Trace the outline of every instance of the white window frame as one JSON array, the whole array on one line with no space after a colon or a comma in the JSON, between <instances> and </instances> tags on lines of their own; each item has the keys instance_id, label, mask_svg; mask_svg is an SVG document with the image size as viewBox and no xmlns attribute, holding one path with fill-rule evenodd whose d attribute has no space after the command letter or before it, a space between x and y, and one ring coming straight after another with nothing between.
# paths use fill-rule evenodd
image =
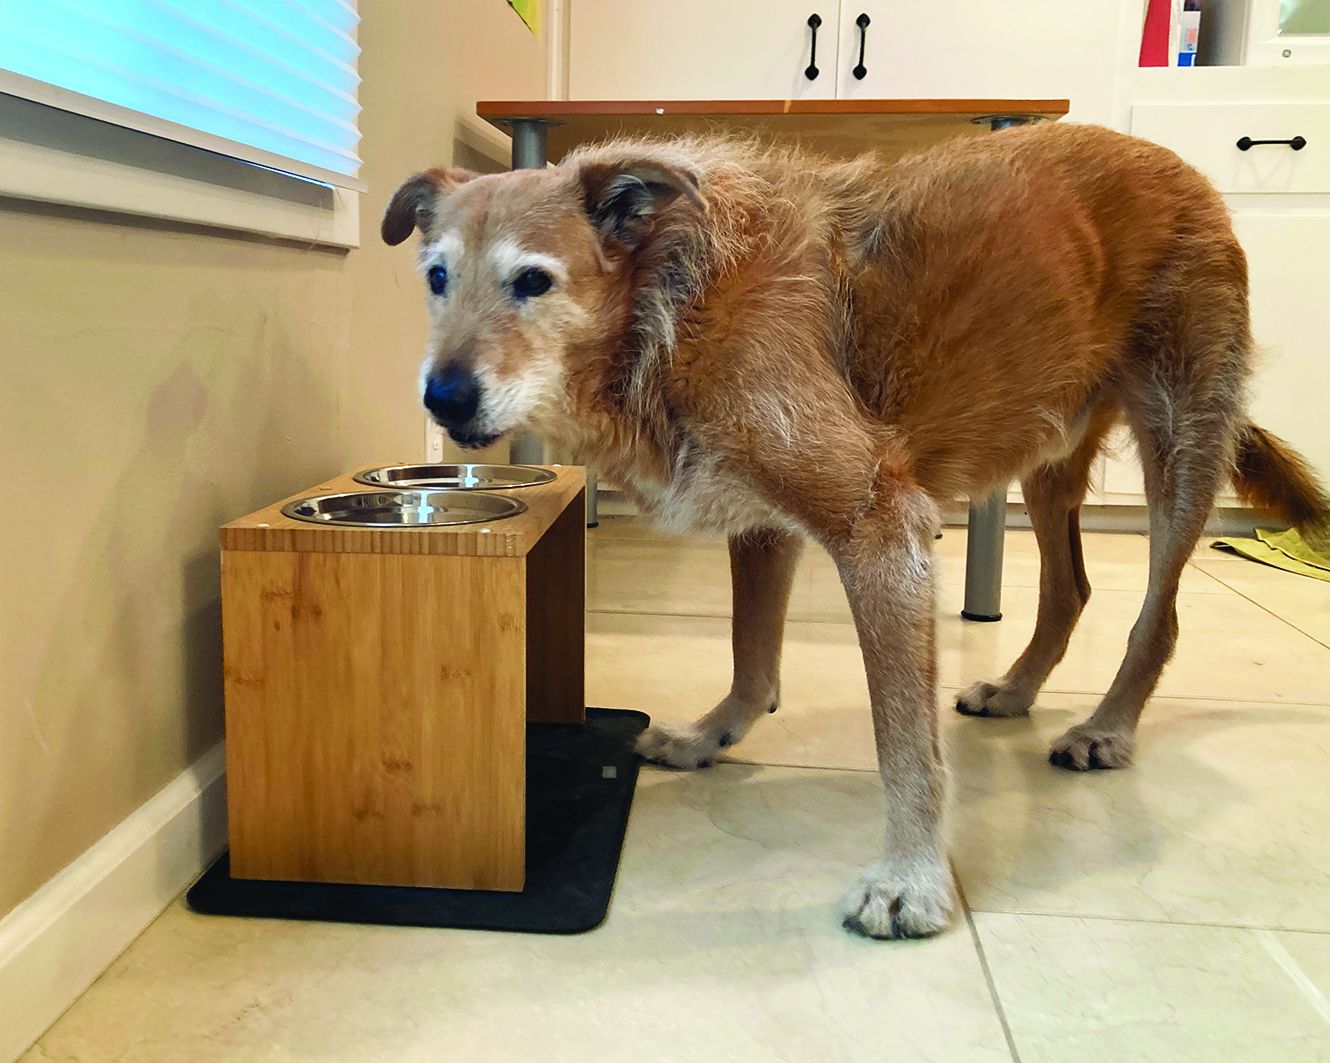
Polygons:
<instances>
[{"instance_id":1,"label":"white window frame","mask_svg":"<svg viewBox=\"0 0 1330 1063\"><path fill-rule=\"evenodd\" d=\"M1280 35L1280 0L1249 0L1245 63L1249 65L1322 65L1330 62L1330 34Z\"/></svg>"},{"instance_id":2,"label":"white window frame","mask_svg":"<svg viewBox=\"0 0 1330 1063\"><path fill-rule=\"evenodd\" d=\"M360 192L310 180L200 148L169 136L144 133L0 91L0 196L18 200L90 209L255 234L316 245L355 249L360 243ZM0 198L0 211L8 205Z\"/></svg>"}]
</instances>

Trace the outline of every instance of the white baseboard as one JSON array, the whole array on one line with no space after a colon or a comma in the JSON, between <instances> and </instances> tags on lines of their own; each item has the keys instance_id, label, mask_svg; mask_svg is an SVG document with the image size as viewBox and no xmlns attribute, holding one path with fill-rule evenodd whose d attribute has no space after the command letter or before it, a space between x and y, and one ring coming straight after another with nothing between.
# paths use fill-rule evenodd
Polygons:
<instances>
[{"instance_id":1,"label":"white baseboard","mask_svg":"<svg viewBox=\"0 0 1330 1063\"><path fill-rule=\"evenodd\" d=\"M225 846L225 756L221 742L0 921L0 1060L11 1060L27 1049Z\"/></svg>"}]
</instances>

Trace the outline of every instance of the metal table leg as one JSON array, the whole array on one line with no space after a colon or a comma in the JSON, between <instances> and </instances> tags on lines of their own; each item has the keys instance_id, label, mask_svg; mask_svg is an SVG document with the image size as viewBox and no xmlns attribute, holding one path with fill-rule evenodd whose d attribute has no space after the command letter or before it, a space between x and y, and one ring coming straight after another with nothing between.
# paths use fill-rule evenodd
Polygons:
<instances>
[{"instance_id":1,"label":"metal table leg","mask_svg":"<svg viewBox=\"0 0 1330 1063\"><path fill-rule=\"evenodd\" d=\"M992 622L1001 619L1001 592L1006 512L1006 487L996 490L986 501L971 504L969 509L963 616L966 620Z\"/></svg>"},{"instance_id":2,"label":"metal table leg","mask_svg":"<svg viewBox=\"0 0 1330 1063\"><path fill-rule=\"evenodd\" d=\"M993 622L1001 619L1001 583L1004 546L1007 489L1004 484L986 500L978 503L972 502L969 510L964 604L961 615L968 620ZM1023 115L989 115L974 120L976 124L987 124L992 131L1029 123L1033 119Z\"/></svg>"}]
</instances>

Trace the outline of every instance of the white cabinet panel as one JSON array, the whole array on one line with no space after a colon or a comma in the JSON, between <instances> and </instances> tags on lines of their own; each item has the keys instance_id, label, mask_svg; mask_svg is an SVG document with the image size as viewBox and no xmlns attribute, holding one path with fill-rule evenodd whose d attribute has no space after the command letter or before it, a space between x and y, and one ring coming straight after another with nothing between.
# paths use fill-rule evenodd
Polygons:
<instances>
[{"instance_id":1,"label":"white cabinet panel","mask_svg":"<svg viewBox=\"0 0 1330 1063\"><path fill-rule=\"evenodd\" d=\"M1255 423L1290 441L1311 463L1324 483L1330 481L1330 356L1326 349L1330 320L1325 294L1325 278L1330 275L1330 210L1263 211L1254 209L1236 212L1234 226L1248 256L1253 330L1257 345L1255 370L1251 387L1250 416ZM1124 431L1107 458L1104 491L1111 502L1139 502L1144 500L1142 479L1134 452ZM1235 498L1227 487L1220 500L1229 504Z\"/></svg>"},{"instance_id":2,"label":"white cabinet panel","mask_svg":"<svg viewBox=\"0 0 1330 1063\"><path fill-rule=\"evenodd\" d=\"M1258 362L1252 392L1251 414L1254 422L1287 439L1310 460L1323 482L1330 482L1330 308L1327 304L1327 279L1330 275L1330 209L1278 212L1253 209L1236 212L1233 223L1249 259L1253 329L1258 347Z\"/></svg>"},{"instance_id":3,"label":"white cabinet panel","mask_svg":"<svg viewBox=\"0 0 1330 1063\"><path fill-rule=\"evenodd\" d=\"M1145 498L1144 481L1137 452L1130 431L1124 426L1119 426L1112 431L1107 438L1103 453L1104 457L1101 493L1109 503L1144 504Z\"/></svg>"},{"instance_id":4,"label":"white cabinet panel","mask_svg":"<svg viewBox=\"0 0 1330 1063\"><path fill-rule=\"evenodd\" d=\"M1242 103L1190 104L1138 104L1132 109L1131 132L1171 148L1202 171L1223 193L1330 193L1330 104L1296 103ZM1244 151L1236 146L1243 136L1256 140L1304 138L1305 144L1298 151L1281 144L1253 146Z\"/></svg>"},{"instance_id":5,"label":"white cabinet panel","mask_svg":"<svg viewBox=\"0 0 1330 1063\"><path fill-rule=\"evenodd\" d=\"M1115 48L1121 4L1116 0L1087 0L1070 6L1061 0L1032 0L1001 4L986 0L955 0L946 4L901 0L842 0L838 81L840 98L1070 98L1072 120L1111 122ZM865 76L856 78L862 36ZM857 24L862 15L870 20L864 31Z\"/></svg>"},{"instance_id":6,"label":"white cabinet panel","mask_svg":"<svg viewBox=\"0 0 1330 1063\"><path fill-rule=\"evenodd\" d=\"M569 32L569 95L571 99L834 99L836 90L839 0L674 0L670 3L627 2L623 0L571 0ZM817 77L810 80L805 73L809 65L812 31L807 22L815 12L823 21L817 32Z\"/></svg>"}]
</instances>

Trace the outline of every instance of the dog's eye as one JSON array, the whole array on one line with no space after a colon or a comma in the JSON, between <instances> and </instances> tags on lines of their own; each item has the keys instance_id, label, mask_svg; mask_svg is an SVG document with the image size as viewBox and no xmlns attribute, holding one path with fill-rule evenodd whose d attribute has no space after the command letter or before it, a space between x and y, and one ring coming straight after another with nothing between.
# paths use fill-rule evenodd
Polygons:
<instances>
[{"instance_id":1,"label":"dog's eye","mask_svg":"<svg viewBox=\"0 0 1330 1063\"><path fill-rule=\"evenodd\" d=\"M426 276L429 287L432 293L436 295L443 295L447 289L448 279L448 274L445 267L436 265L428 269Z\"/></svg>"},{"instance_id":2,"label":"dog's eye","mask_svg":"<svg viewBox=\"0 0 1330 1063\"><path fill-rule=\"evenodd\" d=\"M524 299L539 296L549 291L553 283L552 277L545 270L533 267L525 270L518 274L511 284L515 296L519 299Z\"/></svg>"}]
</instances>

